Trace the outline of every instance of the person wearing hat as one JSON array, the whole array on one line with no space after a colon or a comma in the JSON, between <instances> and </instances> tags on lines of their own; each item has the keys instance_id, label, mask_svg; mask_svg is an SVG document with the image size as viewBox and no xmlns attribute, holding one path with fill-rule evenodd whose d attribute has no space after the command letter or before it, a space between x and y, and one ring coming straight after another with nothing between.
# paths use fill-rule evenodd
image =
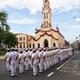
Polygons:
<instances>
[{"instance_id":1,"label":"person wearing hat","mask_svg":"<svg viewBox=\"0 0 80 80\"><path fill-rule=\"evenodd\" d=\"M43 63L44 59L43 53L43 49L41 49L38 56L39 56L39 72L43 72L43 67L44 67Z\"/></svg>"},{"instance_id":2,"label":"person wearing hat","mask_svg":"<svg viewBox=\"0 0 80 80\"><path fill-rule=\"evenodd\" d=\"M10 50L7 50L7 52L5 56L5 60L6 66L7 71L10 71L10 66L9 62L10 54Z\"/></svg>"},{"instance_id":3,"label":"person wearing hat","mask_svg":"<svg viewBox=\"0 0 80 80\"><path fill-rule=\"evenodd\" d=\"M32 56L31 55L32 62L33 74L35 77L38 73L38 53L37 52L39 51L34 50Z\"/></svg>"},{"instance_id":4,"label":"person wearing hat","mask_svg":"<svg viewBox=\"0 0 80 80\"><path fill-rule=\"evenodd\" d=\"M18 58L19 58L19 72L22 74L24 71L24 56L23 51L20 51Z\"/></svg>"},{"instance_id":5,"label":"person wearing hat","mask_svg":"<svg viewBox=\"0 0 80 80\"><path fill-rule=\"evenodd\" d=\"M28 70L29 68L29 54L27 49L24 54L24 60L25 70Z\"/></svg>"},{"instance_id":6,"label":"person wearing hat","mask_svg":"<svg viewBox=\"0 0 80 80\"><path fill-rule=\"evenodd\" d=\"M17 53L13 50L15 49L11 49L10 55L9 62L11 73L11 77L14 77L16 74L16 66L17 62L18 54L15 54Z\"/></svg>"}]
</instances>

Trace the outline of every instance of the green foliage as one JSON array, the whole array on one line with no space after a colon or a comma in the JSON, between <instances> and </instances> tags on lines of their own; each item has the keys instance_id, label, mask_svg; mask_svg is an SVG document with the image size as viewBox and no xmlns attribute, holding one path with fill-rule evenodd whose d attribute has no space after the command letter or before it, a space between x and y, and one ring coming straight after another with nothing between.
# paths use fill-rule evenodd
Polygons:
<instances>
[{"instance_id":1,"label":"green foliage","mask_svg":"<svg viewBox=\"0 0 80 80\"><path fill-rule=\"evenodd\" d=\"M7 23L7 18L8 16L6 12L4 11L0 11L0 28L5 29L7 31L11 30L10 29L9 25Z\"/></svg>"},{"instance_id":2,"label":"green foliage","mask_svg":"<svg viewBox=\"0 0 80 80\"><path fill-rule=\"evenodd\" d=\"M5 55L6 51L6 49L4 48L0 48L0 55Z\"/></svg>"},{"instance_id":3,"label":"green foliage","mask_svg":"<svg viewBox=\"0 0 80 80\"><path fill-rule=\"evenodd\" d=\"M10 48L12 47L16 47L14 46L17 45L18 42L16 38L16 35L10 32L6 32L4 42L4 44Z\"/></svg>"},{"instance_id":4,"label":"green foliage","mask_svg":"<svg viewBox=\"0 0 80 80\"><path fill-rule=\"evenodd\" d=\"M4 39L4 35L5 37L4 33L5 33L3 29L0 28L0 46L1 48L1 43L3 43Z\"/></svg>"},{"instance_id":5,"label":"green foliage","mask_svg":"<svg viewBox=\"0 0 80 80\"><path fill-rule=\"evenodd\" d=\"M4 47L4 45L9 47L10 48L15 46L15 44L16 46L18 42L16 38L16 35L10 32L9 33L10 27L7 23L7 18L8 16L6 12L2 11L1 13L0 11L0 47L1 49L3 45Z\"/></svg>"}]
</instances>

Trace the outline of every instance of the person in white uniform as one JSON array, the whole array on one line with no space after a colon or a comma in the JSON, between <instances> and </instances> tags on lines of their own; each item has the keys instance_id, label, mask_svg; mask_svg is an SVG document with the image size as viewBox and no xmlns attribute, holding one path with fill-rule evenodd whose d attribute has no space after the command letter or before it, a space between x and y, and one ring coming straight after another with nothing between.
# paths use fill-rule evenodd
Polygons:
<instances>
[{"instance_id":1,"label":"person in white uniform","mask_svg":"<svg viewBox=\"0 0 80 80\"><path fill-rule=\"evenodd\" d=\"M14 77L16 74L16 66L18 55L17 53L16 55L16 53L13 48L12 51L11 50L9 61L11 73L11 77Z\"/></svg>"},{"instance_id":2,"label":"person in white uniform","mask_svg":"<svg viewBox=\"0 0 80 80\"><path fill-rule=\"evenodd\" d=\"M43 52L44 60L44 70L47 70L47 65L46 61L47 57L46 53L46 49L44 49L44 54Z\"/></svg>"},{"instance_id":3,"label":"person in white uniform","mask_svg":"<svg viewBox=\"0 0 80 80\"><path fill-rule=\"evenodd\" d=\"M33 52L31 48L29 51L28 49L29 59L29 64L30 68L32 68L32 64L31 57Z\"/></svg>"},{"instance_id":4,"label":"person in white uniform","mask_svg":"<svg viewBox=\"0 0 80 80\"><path fill-rule=\"evenodd\" d=\"M7 50L7 52L5 56L6 67L7 71L10 71L10 66L9 62L10 54L10 50Z\"/></svg>"},{"instance_id":5,"label":"person in white uniform","mask_svg":"<svg viewBox=\"0 0 80 80\"><path fill-rule=\"evenodd\" d=\"M43 72L43 65L44 67L43 63L44 59L43 53L43 49L41 49L39 53L39 72Z\"/></svg>"},{"instance_id":6,"label":"person in white uniform","mask_svg":"<svg viewBox=\"0 0 80 80\"><path fill-rule=\"evenodd\" d=\"M18 58L19 58L19 71L21 75L24 71L24 56L23 51L20 51Z\"/></svg>"},{"instance_id":7,"label":"person in white uniform","mask_svg":"<svg viewBox=\"0 0 80 80\"><path fill-rule=\"evenodd\" d=\"M31 55L32 63L33 70L33 74L35 77L38 73L38 56L36 50L34 50L32 56Z\"/></svg>"},{"instance_id":8,"label":"person in white uniform","mask_svg":"<svg viewBox=\"0 0 80 80\"><path fill-rule=\"evenodd\" d=\"M26 52L24 54L24 60L25 70L28 70L29 68L29 54L27 49Z\"/></svg>"}]
</instances>

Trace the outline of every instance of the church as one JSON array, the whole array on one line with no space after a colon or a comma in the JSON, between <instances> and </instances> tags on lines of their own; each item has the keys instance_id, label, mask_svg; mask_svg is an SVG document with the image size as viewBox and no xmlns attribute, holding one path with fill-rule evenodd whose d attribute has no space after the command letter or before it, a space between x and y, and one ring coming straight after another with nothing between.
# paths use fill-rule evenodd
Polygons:
<instances>
[{"instance_id":1,"label":"church","mask_svg":"<svg viewBox=\"0 0 80 80\"><path fill-rule=\"evenodd\" d=\"M17 44L16 48L47 48L45 47L51 48L57 47L61 48L59 47L64 47L65 43L65 41L64 37L60 32L59 28L57 26L55 30L54 28L53 30L52 25L51 21L52 23L51 18L51 10L49 0L45 0L43 1L42 14L42 22L40 28L41 29L35 29L35 36L28 35L26 34L21 34L23 33L16 34L16 36L18 40L18 46ZM21 38L23 39L20 39Z\"/></svg>"}]
</instances>

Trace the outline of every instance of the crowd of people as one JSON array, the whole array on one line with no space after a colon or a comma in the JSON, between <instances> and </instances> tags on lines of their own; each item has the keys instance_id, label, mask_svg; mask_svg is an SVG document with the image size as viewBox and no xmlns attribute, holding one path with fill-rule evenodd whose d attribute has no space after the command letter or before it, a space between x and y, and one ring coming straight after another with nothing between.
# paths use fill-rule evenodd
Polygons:
<instances>
[{"instance_id":1,"label":"crowd of people","mask_svg":"<svg viewBox=\"0 0 80 80\"><path fill-rule=\"evenodd\" d=\"M67 48L61 49L57 48L53 49L54 48L50 49L46 48L41 48L33 49L29 48L27 49L11 49L7 50L7 52L5 56L5 60L6 66L7 71L10 71L10 76L12 77L16 76L17 69L18 71L19 69L19 73L21 74L25 73L23 72L31 69L32 69L33 73L34 76L38 75L39 72L44 72L42 71L46 70L55 64L67 58L72 55L72 48Z\"/></svg>"}]
</instances>

